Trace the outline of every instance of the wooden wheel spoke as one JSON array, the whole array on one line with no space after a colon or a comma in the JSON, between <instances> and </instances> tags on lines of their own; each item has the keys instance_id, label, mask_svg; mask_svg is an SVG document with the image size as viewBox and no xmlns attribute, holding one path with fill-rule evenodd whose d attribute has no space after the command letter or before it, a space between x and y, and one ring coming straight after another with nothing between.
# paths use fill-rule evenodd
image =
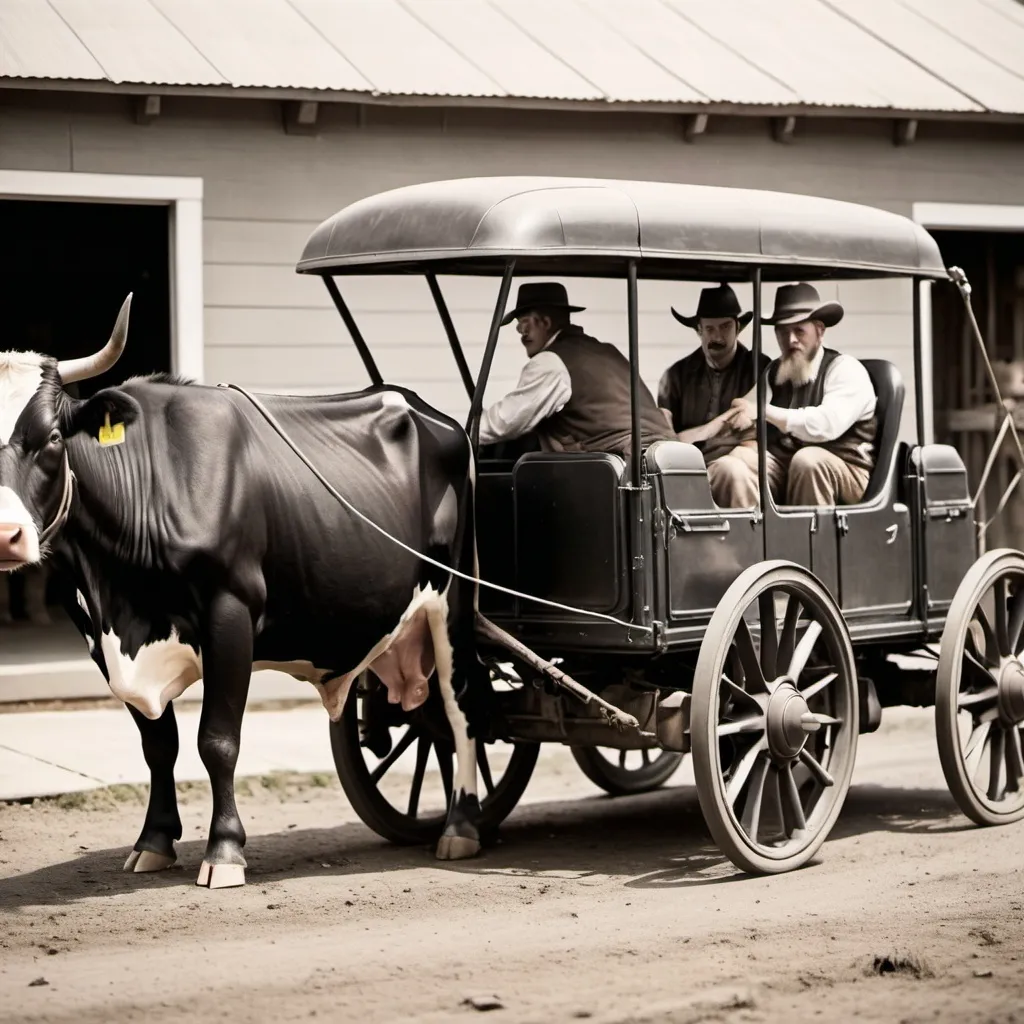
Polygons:
<instances>
[{"instance_id":1,"label":"wooden wheel spoke","mask_svg":"<svg viewBox=\"0 0 1024 1024\"><path fill-rule=\"evenodd\" d=\"M777 662L779 666L789 666L792 661L796 646L796 638L797 626L801 609L801 602L795 594L788 594L783 624L780 636Z\"/></svg>"},{"instance_id":2,"label":"wooden wheel spoke","mask_svg":"<svg viewBox=\"0 0 1024 1024\"><path fill-rule=\"evenodd\" d=\"M750 775L758 756L762 753L763 747L760 742L755 741L735 765L726 783L726 798L730 805L734 805L739 794Z\"/></svg>"},{"instance_id":3,"label":"wooden wheel spoke","mask_svg":"<svg viewBox=\"0 0 1024 1024\"><path fill-rule=\"evenodd\" d=\"M800 753L799 758L801 762L811 773L823 787L830 787L834 785L834 779L814 756L805 748Z\"/></svg>"},{"instance_id":4,"label":"wooden wheel spoke","mask_svg":"<svg viewBox=\"0 0 1024 1024\"><path fill-rule=\"evenodd\" d=\"M417 745L415 766L407 810L408 817L414 818L417 816L420 797L426 769L432 744L431 740L425 736L420 736Z\"/></svg>"},{"instance_id":5,"label":"wooden wheel spoke","mask_svg":"<svg viewBox=\"0 0 1024 1024\"><path fill-rule=\"evenodd\" d=\"M618 767L622 770L626 770L627 750L621 749L618 755Z\"/></svg>"},{"instance_id":6,"label":"wooden wheel spoke","mask_svg":"<svg viewBox=\"0 0 1024 1024\"><path fill-rule=\"evenodd\" d=\"M1008 730L1006 738L1006 753L1007 789L1015 792L1019 790L1021 783L1024 779L1024 754L1022 754L1022 743L1020 730L1015 726Z\"/></svg>"},{"instance_id":7,"label":"wooden wheel spoke","mask_svg":"<svg viewBox=\"0 0 1024 1024\"><path fill-rule=\"evenodd\" d=\"M446 803L447 808L451 806L453 791L453 751L439 743L434 745L435 754L444 787Z\"/></svg>"},{"instance_id":8,"label":"wooden wheel spoke","mask_svg":"<svg viewBox=\"0 0 1024 1024\"><path fill-rule=\"evenodd\" d=\"M739 819L741 826L750 838L756 843L759 829L761 809L766 781L770 766L770 762L767 756L760 756L756 760L751 773L742 812Z\"/></svg>"},{"instance_id":9,"label":"wooden wheel spoke","mask_svg":"<svg viewBox=\"0 0 1024 1024\"><path fill-rule=\"evenodd\" d=\"M1009 653L1012 657L1021 653L1024 630L1024 587L1018 579L1017 590L1010 599L1008 619L1008 635Z\"/></svg>"},{"instance_id":10,"label":"wooden wheel spoke","mask_svg":"<svg viewBox=\"0 0 1024 1024\"><path fill-rule=\"evenodd\" d=\"M958 709L964 709L988 703L997 699L998 695L998 687L994 684L978 692L969 692L965 693L961 692L957 697L957 703Z\"/></svg>"},{"instance_id":11,"label":"wooden wheel spoke","mask_svg":"<svg viewBox=\"0 0 1024 1024\"><path fill-rule=\"evenodd\" d=\"M805 700L810 700L810 698L820 692L827 687L838 678L838 672L832 672L811 684L806 689L799 691Z\"/></svg>"},{"instance_id":12,"label":"wooden wheel spoke","mask_svg":"<svg viewBox=\"0 0 1024 1024\"><path fill-rule=\"evenodd\" d=\"M484 783L486 794L489 795L494 792L494 784L487 754L485 743L478 739L476 743L477 755L477 762L480 773Z\"/></svg>"},{"instance_id":13,"label":"wooden wheel spoke","mask_svg":"<svg viewBox=\"0 0 1024 1024\"><path fill-rule=\"evenodd\" d=\"M722 682L726 687L734 698L742 699L760 710L762 706L755 696L734 682L728 676L722 675Z\"/></svg>"},{"instance_id":14,"label":"wooden wheel spoke","mask_svg":"<svg viewBox=\"0 0 1024 1024\"><path fill-rule=\"evenodd\" d=\"M979 673L988 680L992 678L991 668L983 663L980 659L981 656L973 653L965 646L964 651L964 655L965 665L974 671Z\"/></svg>"},{"instance_id":15,"label":"wooden wheel spoke","mask_svg":"<svg viewBox=\"0 0 1024 1024\"><path fill-rule=\"evenodd\" d=\"M780 800L787 837L792 835L794 831L806 829L806 821L802 804L792 769L792 764L786 764L778 768Z\"/></svg>"},{"instance_id":16,"label":"wooden wheel spoke","mask_svg":"<svg viewBox=\"0 0 1024 1024\"><path fill-rule=\"evenodd\" d=\"M758 595L760 635L760 668L765 679L774 679L778 673L778 655L779 641L776 625L775 602L772 590L767 590Z\"/></svg>"},{"instance_id":17,"label":"wooden wheel spoke","mask_svg":"<svg viewBox=\"0 0 1024 1024\"><path fill-rule=\"evenodd\" d=\"M382 761L378 764L370 775L370 779L374 784L379 783L380 780L399 758L412 744L417 737L418 731L410 725L399 741Z\"/></svg>"},{"instance_id":18,"label":"wooden wheel spoke","mask_svg":"<svg viewBox=\"0 0 1024 1024\"><path fill-rule=\"evenodd\" d=\"M717 730L719 737L744 733L765 732L765 719L763 715L759 715L728 722L718 725Z\"/></svg>"},{"instance_id":19,"label":"wooden wheel spoke","mask_svg":"<svg viewBox=\"0 0 1024 1024\"><path fill-rule=\"evenodd\" d=\"M989 799L994 801L999 799L1006 792L1003 783L1003 773L1005 754L1005 733L997 726L992 730L989 747L990 751L989 780L987 794Z\"/></svg>"},{"instance_id":20,"label":"wooden wheel spoke","mask_svg":"<svg viewBox=\"0 0 1024 1024\"><path fill-rule=\"evenodd\" d=\"M803 635L799 640L788 668L788 675L796 682L805 668L815 645L823 630L822 624L816 620L812 620L808 625Z\"/></svg>"},{"instance_id":21,"label":"wooden wheel spoke","mask_svg":"<svg viewBox=\"0 0 1024 1024\"><path fill-rule=\"evenodd\" d=\"M1001 657L1007 656L1011 653L1008 635L1007 598L1006 576L1000 576L995 582L993 587L994 605L994 630L996 649Z\"/></svg>"},{"instance_id":22,"label":"wooden wheel spoke","mask_svg":"<svg viewBox=\"0 0 1024 1024\"><path fill-rule=\"evenodd\" d=\"M968 739L963 751L963 759L968 778L972 783L982 759L992 725L991 721L986 721L974 728Z\"/></svg>"},{"instance_id":23,"label":"wooden wheel spoke","mask_svg":"<svg viewBox=\"0 0 1024 1024\"><path fill-rule=\"evenodd\" d=\"M767 687L765 681L749 627L745 620L740 619L733 642L733 645L742 668L747 685L766 691Z\"/></svg>"},{"instance_id":24,"label":"wooden wheel spoke","mask_svg":"<svg viewBox=\"0 0 1024 1024\"><path fill-rule=\"evenodd\" d=\"M973 620L980 626L983 635L985 652L977 651L978 656L990 667L996 665L998 658L998 645L994 631L986 613L980 604L975 609ZM973 635L969 632L969 637L973 640Z\"/></svg>"},{"instance_id":25,"label":"wooden wheel spoke","mask_svg":"<svg viewBox=\"0 0 1024 1024\"><path fill-rule=\"evenodd\" d=\"M650 766L651 762L650 756L650 752L648 748L641 748L641 757L645 768Z\"/></svg>"}]
</instances>

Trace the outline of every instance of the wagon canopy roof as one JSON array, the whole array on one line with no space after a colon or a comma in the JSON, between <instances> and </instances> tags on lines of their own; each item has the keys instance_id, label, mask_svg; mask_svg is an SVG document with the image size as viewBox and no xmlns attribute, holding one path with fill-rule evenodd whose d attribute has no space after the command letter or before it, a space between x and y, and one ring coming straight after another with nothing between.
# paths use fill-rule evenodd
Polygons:
<instances>
[{"instance_id":1,"label":"wagon canopy roof","mask_svg":"<svg viewBox=\"0 0 1024 1024\"><path fill-rule=\"evenodd\" d=\"M906 217L868 206L796 194L672 183L549 177L484 177L431 182L383 192L352 203L321 224L308 239L296 271L341 274L436 272L486 275L501 273L508 257L516 258L516 275L622 276L625 259L640 259L640 276L743 280L752 266L761 266L766 280L788 280L798 273L802 278L893 275L946 276L936 241L920 226Z\"/></svg>"}]
</instances>

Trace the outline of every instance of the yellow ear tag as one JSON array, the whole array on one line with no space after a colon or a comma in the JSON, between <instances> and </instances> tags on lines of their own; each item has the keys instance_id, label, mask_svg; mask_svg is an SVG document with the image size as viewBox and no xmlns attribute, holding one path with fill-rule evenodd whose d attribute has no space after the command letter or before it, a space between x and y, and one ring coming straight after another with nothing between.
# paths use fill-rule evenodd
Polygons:
<instances>
[{"instance_id":1,"label":"yellow ear tag","mask_svg":"<svg viewBox=\"0 0 1024 1024\"><path fill-rule=\"evenodd\" d=\"M105 446L117 445L123 443L125 439L125 431L123 423L118 423L111 425L109 412L105 414L105 424L99 429L98 438L100 445Z\"/></svg>"}]
</instances>

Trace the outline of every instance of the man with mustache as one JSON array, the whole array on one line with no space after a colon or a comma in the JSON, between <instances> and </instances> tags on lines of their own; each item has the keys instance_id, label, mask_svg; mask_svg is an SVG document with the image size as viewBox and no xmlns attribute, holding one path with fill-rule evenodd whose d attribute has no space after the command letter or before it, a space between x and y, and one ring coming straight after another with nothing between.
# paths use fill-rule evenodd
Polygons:
<instances>
[{"instance_id":1,"label":"man with mustache","mask_svg":"<svg viewBox=\"0 0 1024 1024\"><path fill-rule=\"evenodd\" d=\"M713 497L720 507L753 507L758 501L756 474L752 484L746 460L729 457L738 446L750 446L756 443L753 427L749 423L736 428L741 412L732 406L735 399L750 395L757 382L752 352L738 341L739 334L752 318L752 312L741 312L737 296L729 284L702 289L695 315L688 317L671 308L672 314L680 323L695 330L700 340L700 347L668 368L659 382L658 404L672 424L678 440L695 444L704 455ZM759 370L763 372L770 360L762 355Z\"/></svg>"},{"instance_id":2,"label":"man with mustache","mask_svg":"<svg viewBox=\"0 0 1024 1024\"><path fill-rule=\"evenodd\" d=\"M832 506L859 502L864 496L874 462L874 443L877 430L876 397L868 372L856 358L823 346L824 332L842 319L844 312L839 302L822 302L816 289L808 283L781 286L776 293L774 314L763 322L774 325L781 356L770 364L768 382L772 394L765 413L769 429L768 477L773 496L787 505ZM736 399L737 425L752 423L757 407L747 398ZM756 450L747 449L743 451L756 487Z\"/></svg>"},{"instance_id":3,"label":"man with mustache","mask_svg":"<svg viewBox=\"0 0 1024 1024\"><path fill-rule=\"evenodd\" d=\"M514 390L482 412L479 437L481 445L520 440L514 454L535 445L546 451L599 451L627 456L631 449L630 363L614 345L597 341L570 321L570 314L585 309L568 303L566 287L553 281L520 285L515 308L501 321L503 326L516 320L520 338L529 359ZM639 394L642 446L674 437L647 388L640 384Z\"/></svg>"}]
</instances>

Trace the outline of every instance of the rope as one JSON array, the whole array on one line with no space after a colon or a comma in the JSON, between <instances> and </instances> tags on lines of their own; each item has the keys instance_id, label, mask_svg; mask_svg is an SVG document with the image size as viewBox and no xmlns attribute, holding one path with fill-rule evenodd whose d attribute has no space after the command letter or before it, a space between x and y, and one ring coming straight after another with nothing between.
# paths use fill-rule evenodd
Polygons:
<instances>
[{"instance_id":1,"label":"rope","mask_svg":"<svg viewBox=\"0 0 1024 1024\"><path fill-rule=\"evenodd\" d=\"M393 543L422 561L461 579L511 596L575 614L596 618L630 629L652 634L652 627L637 625L607 614L582 609L526 594L467 574L433 559L393 536L357 508L338 492L301 450L265 406L250 393L238 385L221 383L218 387L234 390L244 396L259 412L285 443L336 500L361 520Z\"/></svg>"}]
</instances>

